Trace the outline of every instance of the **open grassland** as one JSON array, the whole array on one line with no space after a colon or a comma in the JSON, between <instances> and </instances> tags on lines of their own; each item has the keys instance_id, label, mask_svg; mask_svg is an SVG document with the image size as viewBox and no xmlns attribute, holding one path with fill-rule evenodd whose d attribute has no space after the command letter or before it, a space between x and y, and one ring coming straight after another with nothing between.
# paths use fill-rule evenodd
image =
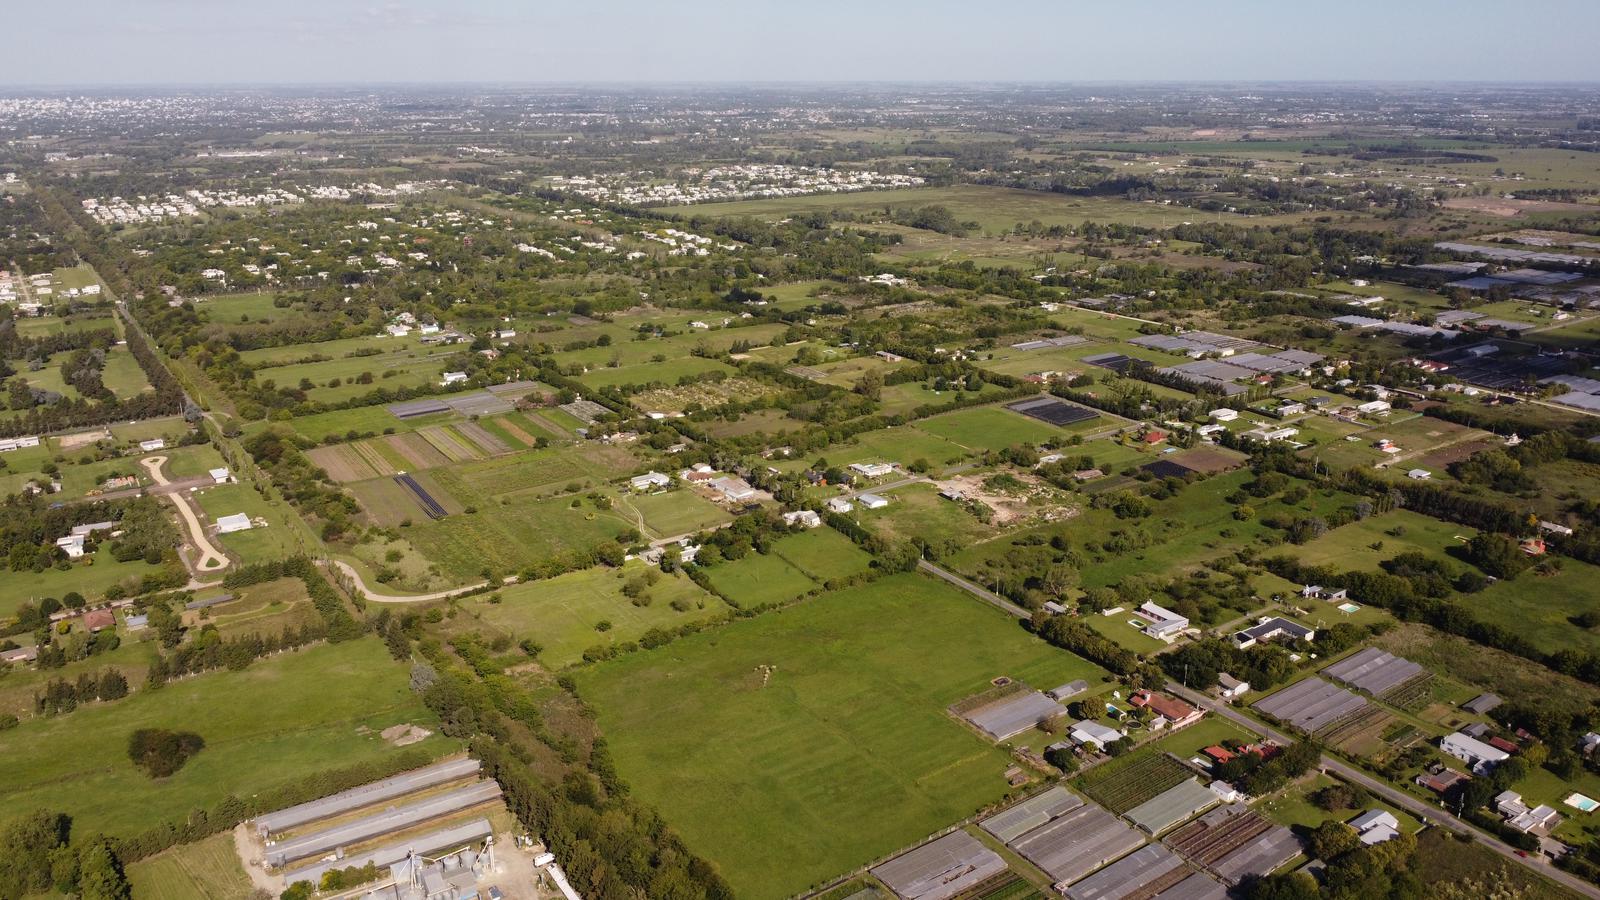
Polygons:
<instances>
[{"instance_id":1,"label":"open grassland","mask_svg":"<svg viewBox=\"0 0 1600 900\"><path fill-rule=\"evenodd\" d=\"M1330 565L1343 570L1353 569L1376 570L1380 563L1403 553L1420 552L1436 560L1451 561L1446 549L1462 544L1476 534L1476 530L1401 509L1342 526L1294 550L1292 554L1308 565Z\"/></svg>"},{"instance_id":2,"label":"open grassland","mask_svg":"<svg viewBox=\"0 0 1600 900\"><path fill-rule=\"evenodd\" d=\"M75 591L92 600L102 598L108 588L124 581L135 581L144 575L159 572L161 567L147 564L141 560L117 562L108 551L101 551L76 563L66 571L50 568L38 573L30 571L7 571L0 579L0 617L10 617L22 603L52 597L59 599L69 592Z\"/></svg>"},{"instance_id":3,"label":"open grassland","mask_svg":"<svg viewBox=\"0 0 1600 900\"><path fill-rule=\"evenodd\" d=\"M852 576L868 569L872 560L869 555L841 534L827 527L819 527L782 538L774 544L772 552L814 579L824 583L832 579Z\"/></svg>"},{"instance_id":4,"label":"open grassland","mask_svg":"<svg viewBox=\"0 0 1600 900\"><path fill-rule=\"evenodd\" d=\"M462 581L478 579L486 567L501 572L515 572L550 558L575 551L584 551L612 539L635 524L614 510L599 511L586 501L576 509L564 498L534 501L521 498L501 504L485 504L473 512L430 521L417 515L413 526L406 530L406 537L425 557L437 563L444 574ZM442 503L446 498L434 494Z\"/></svg>"},{"instance_id":5,"label":"open grassland","mask_svg":"<svg viewBox=\"0 0 1600 900\"><path fill-rule=\"evenodd\" d=\"M208 487L190 496L206 514L201 523L209 528L220 517L243 512L254 522L264 518L266 525L259 524L249 530L226 534L212 534L211 538L230 554L247 564L255 562L284 558L300 551L287 517L295 515L294 511L280 502L274 503L265 499L249 484L240 483Z\"/></svg>"},{"instance_id":6,"label":"open grassland","mask_svg":"<svg viewBox=\"0 0 1600 900\"><path fill-rule=\"evenodd\" d=\"M1600 609L1600 568L1571 559L1562 559L1560 569L1550 575L1528 570L1511 579L1503 579L1479 593L1462 597L1460 602L1481 619L1500 626L1526 639L1545 652L1572 650L1588 653L1600 652L1600 632L1578 626L1571 619Z\"/></svg>"},{"instance_id":7,"label":"open grassland","mask_svg":"<svg viewBox=\"0 0 1600 900\"><path fill-rule=\"evenodd\" d=\"M1014 412L997 407L977 407L935 417L919 422L916 427L972 450L1000 450L1020 444L1036 444L1063 438L1062 430Z\"/></svg>"},{"instance_id":8,"label":"open grassland","mask_svg":"<svg viewBox=\"0 0 1600 900\"><path fill-rule=\"evenodd\" d=\"M375 732L391 725L410 722L432 727L429 713L408 687L406 666L393 661L375 638L334 645L322 645L257 662L245 671L208 673L110 703L95 704L57 718L30 720L0 735L0 754L9 762L0 773L0 819L43 807L68 813L82 833L128 834L211 807L228 795L246 796L330 768L343 768L397 752ZM157 782L133 767L125 752L129 733L151 727L193 731L206 740L206 747L175 775ZM450 740L434 736L422 745L443 753L454 747Z\"/></svg>"},{"instance_id":9,"label":"open grassland","mask_svg":"<svg viewBox=\"0 0 1600 900\"><path fill-rule=\"evenodd\" d=\"M681 574L665 575L644 590L639 604L622 592L628 581L645 576L650 567L632 562L621 569L596 568L570 573L551 579L508 586L498 592L500 603L491 602L486 596L474 598L467 607L472 622L487 625L491 634L506 634L516 641L531 638L543 648L538 658L548 668L560 668L579 662L585 650L635 641L651 628L672 628L729 613L729 606ZM603 623L610 623L604 632L596 627ZM458 620L455 627L473 627Z\"/></svg>"},{"instance_id":10,"label":"open grassland","mask_svg":"<svg viewBox=\"0 0 1600 900\"><path fill-rule=\"evenodd\" d=\"M689 490L680 490L654 494L632 494L624 496L619 502L620 511L626 515L630 507L642 516L644 528L660 537L681 535L715 526L731 520L732 516L722 507Z\"/></svg>"},{"instance_id":11,"label":"open grassland","mask_svg":"<svg viewBox=\"0 0 1600 900\"><path fill-rule=\"evenodd\" d=\"M803 572L775 553L763 554L751 552L739 559L724 561L706 569L708 578L715 589L742 608L747 608L790 601L816 588L818 584Z\"/></svg>"},{"instance_id":12,"label":"open grassland","mask_svg":"<svg viewBox=\"0 0 1600 900\"><path fill-rule=\"evenodd\" d=\"M617 386L642 385L657 383L676 384L683 377L697 377L714 371L732 375L735 370L718 360L689 356L683 356L658 362L651 361L629 366L593 368L576 379L593 389Z\"/></svg>"},{"instance_id":13,"label":"open grassland","mask_svg":"<svg viewBox=\"0 0 1600 900\"><path fill-rule=\"evenodd\" d=\"M683 639L663 648L598 665L578 675L581 693L595 708L620 770L639 796L662 811L695 850L715 862L741 897L779 898L915 841L1003 796L1009 757L946 714L946 706L989 687L990 679L1005 674L1039 686L1101 675L1093 665L1035 640L1009 620L945 585L916 575L899 575Z\"/></svg>"},{"instance_id":14,"label":"open grassland","mask_svg":"<svg viewBox=\"0 0 1600 900\"><path fill-rule=\"evenodd\" d=\"M293 314L290 309L274 306L277 294L269 292L214 295L196 303L196 309L210 322L227 325L245 322L268 322L277 320Z\"/></svg>"},{"instance_id":15,"label":"open grassland","mask_svg":"<svg viewBox=\"0 0 1600 900\"><path fill-rule=\"evenodd\" d=\"M1414 623L1399 623L1379 637L1375 644L1383 649L1416 662L1452 680L1498 694L1509 703L1556 710L1562 714L1575 713L1588 708L1591 703L1600 702L1600 689L1522 658Z\"/></svg>"},{"instance_id":16,"label":"open grassland","mask_svg":"<svg viewBox=\"0 0 1600 900\"><path fill-rule=\"evenodd\" d=\"M290 424L296 433L313 441L321 441L328 437L370 433L405 432L450 422L460 417L452 411L405 419L395 418L383 405L347 409L294 418Z\"/></svg>"},{"instance_id":17,"label":"open grassland","mask_svg":"<svg viewBox=\"0 0 1600 900\"><path fill-rule=\"evenodd\" d=\"M895 490L887 495L890 500L889 506L876 510L868 510L858 505L852 515L865 527L890 540L907 540L917 537L931 544L952 539L962 545L968 545L993 535L994 529L984 524L964 506L939 497L937 487L920 483Z\"/></svg>"}]
</instances>

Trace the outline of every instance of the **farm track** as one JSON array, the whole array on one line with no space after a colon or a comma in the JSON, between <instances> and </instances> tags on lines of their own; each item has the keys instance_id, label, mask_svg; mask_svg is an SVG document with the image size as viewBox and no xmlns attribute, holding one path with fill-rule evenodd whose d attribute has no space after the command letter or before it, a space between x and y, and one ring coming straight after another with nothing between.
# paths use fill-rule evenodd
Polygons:
<instances>
[{"instance_id":1,"label":"farm track","mask_svg":"<svg viewBox=\"0 0 1600 900\"><path fill-rule=\"evenodd\" d=\"M395 474L396 470L378 451L375 447L364 440L351 445L356 455L360 458L379 476L387 476Z\"/></svg>"},{"instance_id":2,"label":"farm track","mask_svg":"<svg viewBox=\"0 0 1600 900\"><path fill-rule=\"evenodd\" d=\"M524 447L531 447L536 443L536 439L525 430L511 420L509 416L502 416L491 420L515 440L522 443Z\"/></svg>"}]
</instances>

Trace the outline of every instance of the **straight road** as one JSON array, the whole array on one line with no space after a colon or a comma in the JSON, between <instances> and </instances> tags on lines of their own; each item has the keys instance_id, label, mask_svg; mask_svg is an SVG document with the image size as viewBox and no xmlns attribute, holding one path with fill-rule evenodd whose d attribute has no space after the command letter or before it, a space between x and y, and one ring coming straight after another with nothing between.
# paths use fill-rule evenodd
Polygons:
<instances>
[{"instance_id":1,"label":"straight road","mask_svg":"<svg viewBox=\"0 0 1600 900\"><path fill-rule=\"evenodd\" d=\"M1022 620L1030 620L1032 615L1029 611L1003 597L936 565L924 558L918 562L918 569L965 591L1008 614Z\"/></svg>"},{"instance_id":2,"label":"straight road","mask_svg":"<svg viewBox=\"0 0 1600 900\"><path fill-rule=\"evenodd\" d=\"M1482 832L1442 808L1415 798L1335 758L1324 755L1321 761L1322 768L1424 819L1446 823L1455 830L1469 835L1511 862L1525 866L1538 874L1582 895L1600 900L1600 888L1561 870L1532 858L1519 855L1516 849L1496 838ZM1198 706L1223 717L1259 736L1268 738L1285 745L1293 743L1293 739L1240 713L1232 707L1169 681L1164 687L1170 692Z\"/></svg>"}]
</instances>

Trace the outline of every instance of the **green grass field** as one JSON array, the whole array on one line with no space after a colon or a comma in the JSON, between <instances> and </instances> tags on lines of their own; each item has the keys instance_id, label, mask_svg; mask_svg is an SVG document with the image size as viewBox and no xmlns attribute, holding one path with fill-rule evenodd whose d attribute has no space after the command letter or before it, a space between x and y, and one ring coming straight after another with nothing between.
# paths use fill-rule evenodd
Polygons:
<instances>
[{"instance_id":1,"label":"green grass field","mask_svg":"<svg viewBox=\"0 0 1600 900\"><path fill-rule=\"evenodd\" d=\"M964 507L940 497L932 485L919 483L895 490L887 495L891 505L877 510L868 510L858 505L851 515L861 524L876 533L893 540L921 538L931 543L953 538L964 544L972 544L995 533Z\"/></svg>"},{"instance_id":2,"label":"green grass field","mask_svg":"<svg viewBox=\"0 0 1600 900\"><path fill-rule=\"evenodd\" d=\"M254 520L259 517L266 518L269 524L239 532L215 535L213 539L225 550L246 564L261 561L283 558L298 552L299 547L285 518L296 513L282 504L273 505L256 492L251 484L240 483L208 487L189 496L205 511L210 521L203 524L213 524L219 517L244 512Z\"/></svg>"},{"instance_id":3,"label":"green grass field","mask_svg":"<svg viewBox=\"0 0 1600 900\"><path fill-rule=\"evenodd\" d=\"M752 552L740 559L725 561L706 569L711 585L742 608L790 601L816 588L817 584L803 572L776 554L763 554Z\"/></svg>"},{"instance_id":4,"label":"green grass field","mask_svg":"<svg viewBox=\"0 0 1600 900\"><path fill-rule=\"evenodd\" d=\"M1576 650L1589 653L1600 651L1600 633L1574 625L1568 618L1600 609L1600 567L1565 558L1558 573L1546 576L1528 570L1509 580L1502 580L1479 593L1462 597L1459 602L1480 618L1508 629L1545 651Z\"/></svg>"},{"instance_id":5,"label":"green grass field","mask_svg":"<svg viewBox=\"0 0 1600 900\"><path fill-rule=\"evenodd\" d=\"M630 506L643 517L645 528L661 537L679 535L712 527L731 520L731 516L724 508L688 490L678 490L655 494L624 494L619 503L624 514Z\"/></svg>"},{"instance_id":6,"label":"green grass field","mask_svg":"<svg viewBox=\"0 0 1600 900\"><path fill-rule=\"evenodd\" d=\"M560 668L580 661L586 648L635 641L650 628L671 628L729 612L727 605L680 574L664 576L646 591L650 604L638 607L621 592L626 582L644 573L647 567L633 562L620 570L597 568L567 574L552 579L510 586L500 591L501 603L490 603L483 597L475 597L468 608L474 620L489 626L493 632L512 636L517 641L531 637L544 648L539 658L547 667ZM692 605L686 612L673 609L674 600ZM603 633L595 628L601 621L611 622L611 628Z\"/></svg>"},{"instance_id":7,"label":"green grass field","mask_svg":"<svg viewBox=\"0 0 1600 900\"><path fill-rule=\"evenodd\" d=\"M60 598L73 590L90 599L100 599L109 587L125 580L133 581L146 574L158 572L161 567L148 565L141 560L118 562L107 551L84 557L93 563L86 565L81 560L65 572L52 568L39 573L28 571L16 572L6 571L0 581L0 617L10 617L24 601L36 601L45 597Z\"/></svg>"},{"instance_id":8,"label":"green grass field","mask_svg":"<svg viewBox=\"0 0 1600 900\"><path fill-rule=\"evenodd\" d=\"M720 372L731 374L735 371L721 361L685 355L659 362L646 362L635 365L626 365L615 368L607 367L592 368L589 372L579 376L577 380L594 389L614 386L641 385L658 382L675 385L681 377L698 376L711 372Z\"/></svg>"},{"instance_id":9,"label":"green grass field","mask_svg":"<svg viewBox=\"0 0 1600 900\"><path fill-rule=\"evenodd\" d=\"M243 796L303 778L306 773L349 766L398 752L374 732L400 722L432 725L430 714L409 689L406 667L390 658L379 641L370 638L338 645L323 645L261 661L240 672L215 672L176 682L154 692L139 691L124 700L85 707L62 717L30 720L0 735L0 754L8 763L0 773L0 819L39 808L59 809L73 817L75 832L129 834L213 805L229 794ZM207 746L174 776L156 782L134 768L125 753L129 733L146 726L190 730L203 736ZM454 741L435 736L421 745L443 754L454 748Z\"/></svg>"},{"instance_id":10,"label":"green grass field","mask_svg":"<svg viewBox=\"0 0 1600 900\"><path fill-rule=\"evenodd\" d=\"M485 505L473 514L454 515L438 521L429 521L419 513L413 520L415 524L403 532L408 540L427 558L437 563L445 575L464 581L478 579L486 566L501 572L515 572L538 561L575 550L585 550L613 538L635 524L614 511L598 511L588 504L574 510L564 498L539 501L518 500L501 505Z\"/></svg>"},{"instance_id":11,"label":"green grass field","mask_svg":"<svg viewBox=\"0 0 1600 900\"><path fill-rule=\"evenodd\" d=\"M1308 565L1331 565L1341 569L1375 570L1379 563L1406 552L1421 552L1432 558L1449 562L1458 567L1464 565L1446 555L1445 549L1464 543L1457 538L1469 539L1476 533L1475 529L1449 523L1406 510L1400 509L1340 527L1294 550L1292 554ZM1382 545L1374 550L1374 544Z\"/></svg>"},{"instance_id":12,"label":"green grass field","mask_svg":"<svg viewBox=\"0 0 1600 900\"><path fill-rule=\"evenodd\" d=\"M1019 444L1036 444L1064 438L1063 432L1059 429L1017 413L997 407L977 407L935 417L917 423L916 427L970 449L979 450L1000 450Z\"/></svg>"},{"instance_id":13,"label":"green grass field","mask_svg":"<svg viewBox=\"0 0 1600 900\"><path fill-rule=\"evenodd\" d=\"M577 676L583 697L594 706L619 768L640 798L662 810L695 851L713 860L741 897L781 898L917 840L1003 796L1009 757L945 713L948 705L989 688L990 679L1003 674L1042 686L1101 676L1098 668L1026 635L1015 623L941 583L913 575L898 575L584 670ZM762 665L775 667L763 687Z\"/></svg>"},{"instance_id":14,"label":"green grass field","mask_svg":"<svg viewBox=\"0 0 1600 900\"><path fill-rule=\"evenodd\" d=\"M842 535L830 528L820 527L782 538L774 544L773 553L819 582L826 582L832 579L851 576L870 568L871 556Z\"/></svg>"},{"instance_id":15,"label":"green grass field","mask_svg":"<svg viewBox=\"0 0 1600 900\"><path fill-rule=\"evenodd\" d=\"M128 866L126 872L135 896L141 900L187 900L198 897L214 900L242 900L251 896L253 885L238 856L231 832L225 832L192 844L185 844Z\"/></svg>"}]
</instances>

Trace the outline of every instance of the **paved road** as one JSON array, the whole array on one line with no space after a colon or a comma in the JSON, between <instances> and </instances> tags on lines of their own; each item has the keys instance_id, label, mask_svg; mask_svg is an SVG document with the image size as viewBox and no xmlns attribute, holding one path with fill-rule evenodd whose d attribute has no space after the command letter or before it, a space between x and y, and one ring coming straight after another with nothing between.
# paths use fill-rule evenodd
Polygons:
<instances>
[{"instance_id":1,"label":"paved road","mask_svg":"<svg viewBox=\"0 0 1600 900\"><path fill-rule=\"evenodd\" d=\"M1577 893L1600 900L1600 888L1537 859L1520 856L1513 847L1480 831L1441 807L1422 801L1387 784L1335 758L1324 755L1321 761L1322 768L1382 798L1423 818L1447 824L1455 830L1467 834L1513 863L1519 864ZM1294 743L1293 739L1244 715L1231 707L1169 681L1165 686L1168 691L1229 720L1255 734L1285 744Z\"/></svg>"},{"instance_id":2,"label":"paved road","mask_svg":"<svg viewBox=\"0 0 1600 900\"><path fill-rule=\"evenodd\" d=\"M919 569L963 590L983 601L1019 619L1028 620L1032 615L1029 611L1005 598L924 559L918 562Z\"/></svg>"}]
</instances>

